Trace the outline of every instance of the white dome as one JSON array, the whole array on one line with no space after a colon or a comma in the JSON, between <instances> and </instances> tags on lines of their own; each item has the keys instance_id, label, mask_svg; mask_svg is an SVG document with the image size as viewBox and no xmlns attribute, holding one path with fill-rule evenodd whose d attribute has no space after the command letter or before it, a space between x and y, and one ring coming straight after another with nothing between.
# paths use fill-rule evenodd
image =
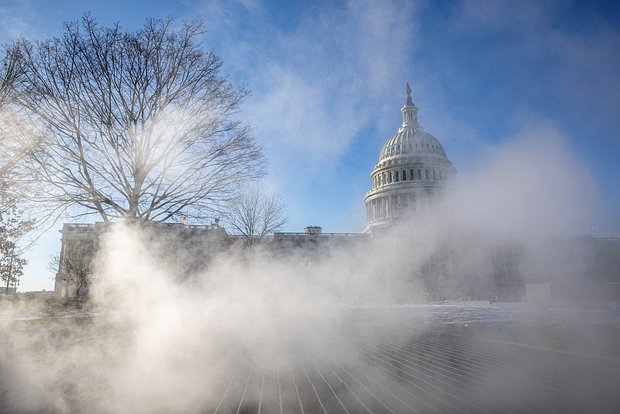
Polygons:
<instances>
[{"instance_id":1,"label":"white dome","mask_svg":"<svg viewBox=\"0 0 620 414\"><path fill-rule=\"evenodd\" d=\"M407 83L407 101L401 110L403 117L403 123L396 133L386 141L380 152L378 162L371 174L372 188L365 196L366 212L366 231L386 226L416 210L432 204L431 199L441 192L451 178L456 174L456 170L446 155L444 148L438 139L424 130L419 124L417 118L418 108L413 104L409 85Z\"/></svg>"},{"instance_id":2,"label":"white dome","mask_svg":"<svg viewBox=\"0 0 620 414\"><path fill-rule=\"evenodd\" d=\"M437 138L425 131L420 127L409 126L405 128L400 128L398 132L385 143L380 153L379 162L389 157L402 156L402 155L409 156L419 154L439 155L446 158L446 154L443 146Z\"/></svg>"}]
</instances>

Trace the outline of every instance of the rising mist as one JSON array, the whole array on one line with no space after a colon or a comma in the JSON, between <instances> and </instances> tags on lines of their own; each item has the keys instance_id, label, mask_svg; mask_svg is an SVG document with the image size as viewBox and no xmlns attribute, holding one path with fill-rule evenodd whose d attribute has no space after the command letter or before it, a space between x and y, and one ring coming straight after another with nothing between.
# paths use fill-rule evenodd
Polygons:
<instances>
[{"instance_id":1,"label":"rising mist","mask_svg":"<svg viewBox=\"0 0 620 414\"><path fill-rule=\"evenodd\" d=\"M588 228L587 218L595 214L595 185L580 161L553 130L543 129L526 133L489 152L488 157L469 173L462 171L446 195L428 210L420 211L379 237L342 246L329 246L310 259L302 248L284 254L266 245L249 250L234 246L210 257L206 266L188 273L182 246L145 228L121 222L109 227L100 244L92 276L91 305L86 312L41 329L29 329L14 318L41 310L3 306L0 336L0 401L16 412L162 413L175 412L232 412L270 410L263 396L277 391L280 401L271 408L287 411L286 401L303 398L295 381L299 372L320 395L320 377L345 372L353 378L374 378L368 386L358 381L342 382L346 387L330 388L336 398L334 407L322 402L319 407L328 412L348 403L343 394L364 388L368 401L360 397L356 403L372 412L407 412L408 378L387 379L377 374L382 368L368 362L368 352L391 343L403 344L411 338L443 331L429 306L417 306L428 301L429 283L438 283L448 299L463 296L463 280L429 280L428 261L441 249L449 248L457 275L474 275L485 280L493 271L493 250L508 240L527 247L530 234L576 234ZM536 400L527 385L531 366L516 359L496 373L476 373L468 392L482 407ZM537 250L538 257L544 257L546 272L565 272L566 262L562 255L549 256ZM510 370L520 374L507 395L497 394L496 382ZM432 382L437 400L454 385ZM457 399L442 407L444 412L459 411L465 400ZM418 411L434 411L430 398L419 401ZM245 395L244 405L224 398L232 392ZM280 380L283 375L292 375L294 388L284 389ZM380 396L401 406L371 405ZM568 334L561 339L568 344L573 338ZM534 257L527 266L536 266Z\"/></svg>"}]
</instances>

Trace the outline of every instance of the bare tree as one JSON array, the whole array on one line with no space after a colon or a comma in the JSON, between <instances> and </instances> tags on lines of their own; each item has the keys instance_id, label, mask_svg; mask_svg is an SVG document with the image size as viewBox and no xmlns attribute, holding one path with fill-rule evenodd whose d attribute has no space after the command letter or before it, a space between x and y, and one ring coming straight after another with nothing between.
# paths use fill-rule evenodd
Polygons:
<instances>
[{"instance_id":1,"label":"bare tree","mask_svg":"<svg viewBox=\"0 0 620 414\"><path fill-rule=\"evenodd\" d=\"M278 196L265 194L259 186L251 186L238 197L231 201L228 206L228 210L225 215L225 220L232 232L236 233L242 236L250 246L261 241L264 236L280 229L286 224L287 220L284 204Z\"/></svg>"},{"instance_id":2,"label":"bare tree","mask_svg":"<svg viewBox=\"0 0 620 414\"><path fill-rule=\"evenodd\" d=\"M27 109L38 132L38 142L28 160L26 173L21 176L30 187L40 185L32 195L32 199L74 216L98 215L105 221L122 218L156 221L167 221L182 213L200 219L219 214L223 205L235 196L243 183L263 175L263 155L247 128L232 118L248 91L233 87L220 72L222 61L211 51L205 51L199 41L203 25L198 22L185 22L176 30L171 20L152 19L136 32L126 31L119 26L101 27L87 14L80 21L66 24L62 37L21 45L22 76L18 88L19 103Z\"/></svg>"},{"instance_id":3,"label":"bare tree","mask_svg":"<svg viewBox=\"0 0 620 414\"><path fill-rule=\"evenodd\" d=\"M20 53L20 48L17 46L5 48L1 51L2 55L0 59L0 189L6 187L10 182L10 173L16 165L25 155L29 146L21 138L19 133L22 129L13 113L9 109L15 101L15 87L20 75L19 65Z\"/></svg>"},{"instance_id":4,"label":"bare tree","mask_svg":"<svg viewBox=\"0 0 620 414\"><path fill-rule=\"evenodd\" d=\"M19 47L8 47L1 52L3 53L0 70L0 109L12 100L15 84L18 78L19 68L18 62L19 58Z\"/></svg>"},{"instance_id":5,"label":"bare tree","mask_svg":"<svg viewBox=\"0 0 620 414\"><path fill-rule=\"evenodd\" d=\"M67 248L63 250L62 257L58 255L53 256L49 264L49 269L60 274L60 279L64 284L67 289L75 289L76 295L78 299L90 282L93 246L92 244L84 243L78 246L66 246Z\"/></svg>"},{"instance_id":6,"label":"bare tree","mask_svg":"<svg viewBox=\"0 0 620 414\"><path fill-rule=\"evenodd\" d=\"M5 293L8 293L10 287L17 287L19 284L19 280L23 273L23 267L28 262L20 257L22 252L20 248L20 242L27 233L32 230L34 222L30 220L23 219L23 211L19 208L18 203L15 197L4 189L0 188L0 279L4 283L5 289Z\"/></svg>"},{"instance_id":7,"label":"bare tree","mask_svg":"<svg viewBox=\"0 0 620 414\"><path fill-rule=\"evenodd\" d=\"M0 278L4 284L5 290L5 294L9 295L9 288L15 288L16 290L19 285L20 279L23 274L23 268L27 263L27 261L19 256L16 250L16 246L10 241L3 240L0 244Z\"/></svg>"},{"instance_id":8,"label":"bare tree","mask_svg":"<svg viewBox=\"0 0 620 414\"><path fill-rule=\"evenodd\" d=\"M6 295L11 287L17 288L23 272L23 268L28 262L21 257L22 251L21 240L33 227L34 221L24 219L24 211L20 208L14 181L14 171L19 162L26 156L29 147L21 135L23 131L16 117L12 107L15 103L15 88L20 76L19 62L21 49L17 46L2 49L0 61L0 279L4 285Z\"/></svg>"}]
</instances>

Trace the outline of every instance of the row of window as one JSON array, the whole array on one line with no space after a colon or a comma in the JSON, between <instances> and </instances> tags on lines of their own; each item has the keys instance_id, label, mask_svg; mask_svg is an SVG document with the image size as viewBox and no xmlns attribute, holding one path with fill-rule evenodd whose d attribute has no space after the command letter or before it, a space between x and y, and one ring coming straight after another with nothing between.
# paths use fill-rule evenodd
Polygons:
<instances>
[{"instance_id":1,"label":"row of window","mask_svg":"<svg viewBox=\"0 0 620 414\"><path fill-rule=\"evenodd\" d=\"M401 181L414 180L422 180L424 171L424 180L439 180L443 181L447 179L447 174L441 170L417 169L410 169L408 175L406 170L402 170L402 174L400 170L384 172L373 177L373 189L383 185Z\"/></svg>"}]
</instances>

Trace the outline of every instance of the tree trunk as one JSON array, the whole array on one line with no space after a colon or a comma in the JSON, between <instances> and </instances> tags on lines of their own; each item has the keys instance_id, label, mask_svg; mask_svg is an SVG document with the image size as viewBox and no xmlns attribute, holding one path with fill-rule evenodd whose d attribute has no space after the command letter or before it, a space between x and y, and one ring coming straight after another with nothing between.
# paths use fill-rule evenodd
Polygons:
<instances>
[{"instance_id":1,"label":"tree trunk","mask_svg":"<svg viewBox=\"0 0 620 414\"><path fill-rule=\"evenodd\" d=\"M10 264L9 265L9 269L6 280L6 286L5 295L7 295L8 297L9 291L9 285L11 280L12 274L13 256L11 256Z\"/></svg>"}]
</instances>

